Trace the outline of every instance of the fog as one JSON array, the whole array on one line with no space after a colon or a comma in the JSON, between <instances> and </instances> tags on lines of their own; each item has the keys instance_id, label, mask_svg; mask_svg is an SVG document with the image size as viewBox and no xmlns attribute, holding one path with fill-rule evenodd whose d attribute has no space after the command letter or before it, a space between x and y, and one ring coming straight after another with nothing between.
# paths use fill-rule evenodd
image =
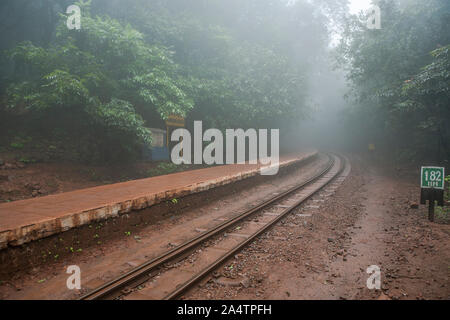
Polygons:
<instances>
[{"instance_id":1,"label":"fog","mask_svg":"<svg viewBox=\"0 0 450 320\"><path fill-rule=\"evenodd\" d=\"M349 90L345 77L345 73L341 70L333 70L331 63L323 65L315 76L311 78L310 89L310 101L313 111L307 120L302 122L299 126L298 130L295 130L290 138L296 140L298 147L313 148L318 148L321 150L346 150L350 147L346 140L347 138L347 132L343 113L348 109L348 101L345 97Z\"/></svg>"},{"instance_id":2,"label":"fog","mask_svg":"<svg viewBox=\"0 0 450 320\"><path fill-rule=\"evenodd\" d=\"M308 146L323 149L365 151L368 144L376 142L384 152L395 152L400 158L427 157L444 161L449 154L448 103L448 68L448 2L441 0L426 1L408 0L379 1L315 0L180 1L139 0L125 1L94 0L90 2L6 0L1 2L1 71L0 86L1 144L4 152L19 147L23 158L32 161L63 161L100 164L140 161L149 149L164 148L162 158L166 157L171 146L168 137L174 128L168 125L174 116L187 128L192 128L194 121L202 121L205 128L281 129L280 150L289 151Z\"/></svg>"}]
</instances>

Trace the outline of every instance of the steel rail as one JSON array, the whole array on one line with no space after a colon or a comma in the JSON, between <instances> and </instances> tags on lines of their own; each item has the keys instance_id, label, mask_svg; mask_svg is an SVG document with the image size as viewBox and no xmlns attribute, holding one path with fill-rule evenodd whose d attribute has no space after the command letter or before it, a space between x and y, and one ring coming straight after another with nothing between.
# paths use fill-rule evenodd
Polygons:
<instances>
[{"instance_id":1,"label":"steel rail","mask_svg":"<svg viewBox=\"0 0 450 320\"><path fill-rule=\"evenodd\" d=\"M342 157L338 157L341 159L341 166L337 173L316 190L312 192L307 196L305 198L301 199L281 212L280 215L263 227L254 233L248 238L231 249L224 255L214 262L202 270L189 280L164 297L164 300L171 300L179 297L216 269L246 246L255 240L259 236L275 225L282 219L286 217L291 211L306 201L319 191L321 190L342 173L345 167L346 160Z\"/></svg>"},{"instance_id":2,"label":"steel rail","mask_svg":"<svg viewBox=\"0 0 450 320\"><path fill-rule=\"evenodd\" d=\"M303 188L319 179L331 170L334 165L335 161L334 157L329 156L329 160L325 169L315 176L288 190L263 202L252 208L212 228L174 248L156 257L93 290L80 297L79 300L96 300L112 298L121 295L118 292L131 285L135 287L149 279L151 272L162 266L170 261L188 253L200 244L240 222L246 218L282 199L296 191Z\"/></svg>"}]
</instances>

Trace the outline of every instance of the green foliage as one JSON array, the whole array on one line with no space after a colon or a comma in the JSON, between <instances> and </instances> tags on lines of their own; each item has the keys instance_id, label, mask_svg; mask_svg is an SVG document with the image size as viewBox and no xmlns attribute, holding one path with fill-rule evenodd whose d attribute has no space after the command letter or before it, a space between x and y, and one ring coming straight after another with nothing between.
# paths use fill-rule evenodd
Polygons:
<instances>
[{"instance_id":1,"label":"green foliage","mask_svg":"<svg viewBox=\"0 0 450 320\"><path fill-rule=\"evenodd\" d=\"M29 24L15 27L23 31L23 42L7 41L7 57L0 61L1 66L9 66L10 72L2 71L0 81L5 84L0 91L6 106L0 105L0 121L7 123L19 123L48 144L58 146L51 154L69 154L77 160L100 161L138 157L143 146L151 144L151 136L147 127L161 127L164 119L173 114L186 117L189 123L193 120L204 120L205 127L228 128L296 128L300 120L308 114L308 77L323 60L321 52L327 50L331 20L337 23L345 8L345 0L318 1L299 0L289 5L283 0L183 1L136 0L122 1L99 0L77 2L82 10L81 30L68 30L64 11L71 1L35 0L35 11L26 1L16 0L22 5L25 18L37 17L40 22L35 34ZM15 8L20 5L9 1L4 8ZM7 30L0 25L0 31Z\"/></svg>"},{"instance_id":2,"label":"green foliage","mask_svg":"<svg viewBox=\"0 0 450 320\"><path fill-rule=\"evenodd\" d=\"M170 54L163 46L152 46L145 43L142 34L128 25L124 25L109 17L92 17L85 12L83 19L83 27L78 33L68 30L62 17L56 33L57 41L48 48L38 47L27 41L9 51L9 57L20 68L11 78L10 84L6 92L7 110L14 115L25 117L35 123L46 121L54 127L66 128L69 120L72 136L84 131L95 141L83 141L92 147L84 145L79 151L86 154L97 148L98 142L113 144L119 142L118 150L108 152L107 148L101 148L100 159L110 158L116 153L137 154L140 145L151 145L151 134L145 125L145 121L138 111L154 110L162 117L166 117L170 114L184 114L194 106L177 84L176 65L170 60ZM53 123L48 120L54 118Z\"/></svg>"},{"instance_id":3,"label":"green foliage","mask_svg":"<svg viewBox=\"0 0 450 320\"><path fill-rule=\"evenodd\" d=\"M22 149L24 146L22 143L14 142L9 145L13 148L18 149Z\"/></svg>"},{"instance_id":4,"label":"green foliage","mask_svg":"<svg viewBox=\"0 0 450 320\"><path fill-rule=\"evenodd\" d=\"M150 177L162 175L165 175L177 172L183 171L183 170L188 167L184 165L176 165L172 163L162 162L155 167L156 168L149 169L146 174Z\"/></svg>"},{"instance_id":5,"label":"green foliage","mask_svg":"<svg viewBox=\"0 0 450 320\"><path fill-rule=\"evenodd\" d=\"M194 107L188 115L193 119L205 121L207 126L222 128L237 127L274 127L283 122L285 128L303 118L308 111L306 105L306 60L312 58L304 53L305 59L289 56L293 51L302 52L294 45L311 35L299 29L297 20L307 18L319 5L313 6L303 1L298 1L298 7L287 7L283 1L228 1L227 5L219 1L192 1L190 5L178 0L169 2L149 1L144 3L132 0L129 5L129 10L122 18L132 22L134 27L140 30L148 42L158 44L170 48L179 71L178 88L172 89L170 83L165 85L165 74L157 70L152 77L136 78L135 84L149 84L150 90L141 90L140 95L146 102L155 102L173 112L181 114L177 101L166 102L167 96L157 94L158 87L162 85L172 91L171 97L178 97ZM307 22L319 24L324 23L324 12L315 11L316 19ZM315 36L321 39L327 38L327 30L321 25L322 33ZM120 10L120 5L112 6L108 9L111 15ZM253 20L253 11L257 11L260 21ZM98 6L104 8L103 4L99 1ZM308 38L305 42L312 43ZM320 50L322 46L313 49ZM158 110L164 116L164 111ZM156 78L162 79L156 82Z\"/></svg>"},{"instance_id":6,"label":"green foliage","mask_svg":"<svg viewBox=\"0 0 450 320\"><path fill-rule=\"evenodd\" d=\"M139 96L145 103L156 106L157 111L163 119L167 119L169 115L173 114L185 117L188 110L190 110L194 107L192 100L187 97L186 93L181 90L169 76L163 71L156 69L154 69L151 73L143 75L136 76L131 79L132 87L138 92Z\"/></svg>"},{"instance_id":7,"label":"green foliage","mask_svg":"<svg viewBox=\"0 0 450 320\"><path fill-rule=\"evenodd\" d=\"M147 145L151 145L151 134L149 129L144 126L144 122L141 116L137 114L129 102L113 98L111 102L97 107L90 111L96 125L103 126L105 129L117 134L122 134L129 135L133 137L137 137Z\"/></svg>"},{"instance_id":8,"label":"green foliage","mask_svg":"<svg viewBox=\"0 0 450 320\"><path fill-rule=\"evenodd\" d=\"M414 150L418 157L450 157L450 111L448 107L450 81L449 77L450 67L448 52L450 41L449 33L450 9L449 2L444 0L433 0L425 2L417 0L399 1L383 1L379 4L381 8L382 30L370 30L365 26L366 17L351 17L348 21L342 42L339 48L339 63L349 68L348 77L352 86L352 95L356 106L350 114L353 123L362 123L362 119L370 119L373 126L364 128L368 139L378 138L384 140L384 144L387 148L396 152L403 150Z\"/></svg>"}]
</instances>

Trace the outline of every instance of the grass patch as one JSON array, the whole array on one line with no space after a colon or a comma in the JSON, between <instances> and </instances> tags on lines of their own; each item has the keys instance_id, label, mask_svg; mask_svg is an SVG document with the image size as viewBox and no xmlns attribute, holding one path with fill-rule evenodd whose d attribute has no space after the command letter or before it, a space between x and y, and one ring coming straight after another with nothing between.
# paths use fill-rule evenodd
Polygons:
<instances>
[{"instance_id":1,"label":"grass patch","mask_svg":"<svg viewBox=\"0 0 450 320\"><path fill-rule=\"evenodd\" d=\"M147 175L150 177L165 175L178 172L179 172L184 170L189 167L185 165L176 165L172 163L170 163L162 162L157 165L157 167L147 170Z\"/></svg>"}]
</instances>

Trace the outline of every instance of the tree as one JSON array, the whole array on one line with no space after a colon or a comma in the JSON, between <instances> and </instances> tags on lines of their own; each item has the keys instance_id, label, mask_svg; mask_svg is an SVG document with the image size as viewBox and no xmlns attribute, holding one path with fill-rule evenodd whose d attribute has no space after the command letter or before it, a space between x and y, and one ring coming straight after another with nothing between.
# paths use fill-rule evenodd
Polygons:
<instances>
[{"instance_id":1,"label":"tree","mask_svg":"<svg viewBox=\"0 0 450 320\"><path fill-rule=\"evenodd\" d=\"M380 139L377 144L383 144L386 150L402 153L408 158L428 156L439 157L441 147L449 144L448 136L443 128L450 120L444 109L448 108L448 96L445 92L448 88L448 81L445 77L445 68L449 67L444 62L443 52L435 49L449 44L449 20L450 4L443 0L434 0L426 2L415 0L400 1L379 1L383 27L379 30L368 30L365 25L366 17L352 17L348 19L345 32L339 50L339 61L348 71L348 78L352 86L353 103L357 106L350 114L355 125L362 124L360 130L366 133L367 142L374 137ZM378 124L371 130L365 130L364 125L368 122ZM419 82L422 87L426 85L430 91L419 94ZM433 55L438 61L433 62ZM434 139L436 144L430 144ZM434 51L432 56L428 53ZM438 82L437 77L442 77Z\"/></svg>"},{"instance_id":2,"label":"tree","mask_svg":"<svg viewBox=\"0 0 450 320\"><path fill-rule=\"evenodd\" d=\"M138 151L140 145L149 145L151 141L150 132L145 126L145 122L139 112L151 109L164 118L171 114L185 115L193 106L191 101L179 87L178 83L177 66L172 62L169 51L165 47L145 44L141 33L132 28L106 16L102 17L91 17L84 7L83 28L79 31L71 31L66 28L63 17L57 29L55 43L47 48L36 46L29 42L22 43L9 52L9 56L16 64L16 72L10 77L10 84L6 92L7 110L16 115L32 117L35 126L42 129L43 125L52 128L73 128L72 133L83 133L91 136L92 149L102 150L101 160L110 159L124 152ZM100 143L108 146L108 148L98 147Z\"/></svg>"}]
</instances>

